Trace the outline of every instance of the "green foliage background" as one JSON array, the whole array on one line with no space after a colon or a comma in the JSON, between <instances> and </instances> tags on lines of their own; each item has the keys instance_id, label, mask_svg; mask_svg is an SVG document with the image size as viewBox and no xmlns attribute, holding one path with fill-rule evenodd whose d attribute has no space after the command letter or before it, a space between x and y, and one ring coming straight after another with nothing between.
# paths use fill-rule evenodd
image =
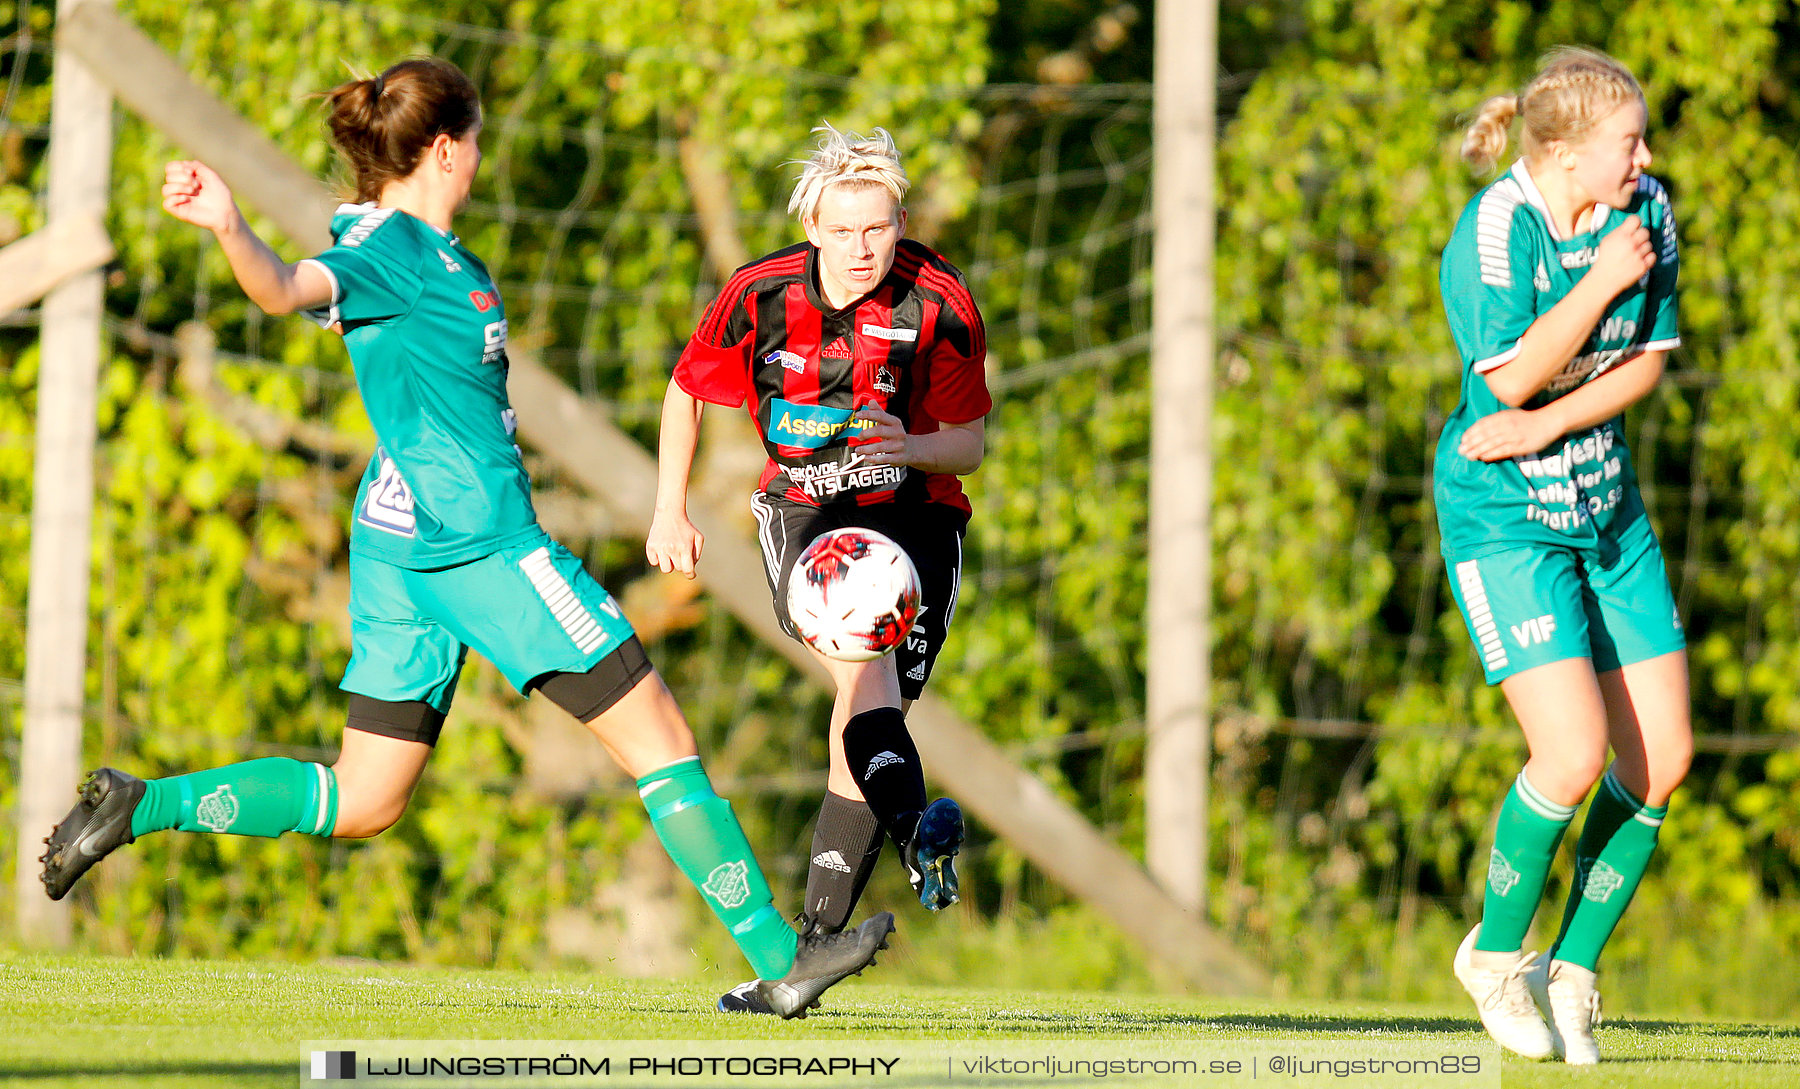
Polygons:
<instances>
[{"instance_id":1,"label":"green foliage background","mask_svg":"<svg viewBox=\"0 0 1800 1089\"><path fill-rule=\"evenodd\" d=\"M1800 630L1789 573L1800 553L1790 420L1800 396L1799 17L1792 3L1315 1L1302 5L1222 5L1213 673L1219 716L1211 915L1295 992L1403 998L1448 996L1447 955L1476 908L1488 823L1524 752L1496 691L1483 687L1438 562L1426 457L1459 379L1436 294L1437 255L1476 179L1456 159L1460 115L1526 79L1544 48L1572 40L1607 48L1638 72L1650 100L1652 146L1682 225L1684 346L1669 382L1631 415L1635 451L1692 640L1697 729L1715 739L1675 801L1658 864L1607 958L1613 995L1724 1014L1791 1011L1800 983L1768 972L1798 948ZM1140 845L1149 327L1150 25L1077 0L856 0L831 6L762 0L518 0L514 3L124 0L121 10L312 170L332 169L311 93L410 51L442 52L474 73L488 102L485 178L460 228L506 292L514 334L650 445L669 364L715 286L678 150L685 137L718 155L751 253L788 243L787 169L816 120L894 131L916 180L914 219L970 277L989 322L997 406L975 495L965 599L933 687L1130 848ZM273 753L329 760L341 726L345 637L330 598L357 461L295 444L264 446L177 379L171 335L193 317L218 333L222 382L266 410L369 439L339 344L300 322L265 319L237 293L214 246L159 212L160 164L179 149L121 115L109 225L121 251L110 282L90 668L89 756L153 775ZM555 921L570 909L628 926L613 890L644 857L642 812L617 780L578 798L534 788L531 722L495 675L476 664L416 806L397 828L367 845L173 836L150 838L95 872L78 918L97 948L188 954L369 957L520 966L556 957ZM653 647L782 888L796 892L823 760L823 698L721 613L707 610ZM1133 987L1154 978L1140 956L999 842L976 839L967 919L909 928L914 978ZM0 330L0 630L0 676L21 677L37 351L33 328ZM39 226L49 97L49 5L21 5L1 75L15 88L0 136L0 213ZM596 535L585 557L610 587L643 575L639 542ZM707 958L732 963L729 950L697 920L686 935ZM1 706L8 762L17 760L17 702Z\"/></svg>"}]
</instances>

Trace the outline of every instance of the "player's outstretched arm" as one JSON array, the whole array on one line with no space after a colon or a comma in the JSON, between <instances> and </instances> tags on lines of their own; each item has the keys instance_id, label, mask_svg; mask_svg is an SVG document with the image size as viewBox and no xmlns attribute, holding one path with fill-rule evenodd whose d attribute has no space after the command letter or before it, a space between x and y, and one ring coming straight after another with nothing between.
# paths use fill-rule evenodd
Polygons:
<instances>
[{"instance_id":1,"label":"player's outstretched arm","mask_svg":"<svg viewBox=\"0 0 1800 1089\"><path fill-rule=\"evenodd\" d=\"M1659 350L1639 354L1568 394L1534 410L1511 409L1492 414L1470 426L1459 443L1459 454L1476 460L1493 461L1538 452L1562 436L1609 420L1653 390L1664 372L1667 352Z\"/></svg>"},{"instance_id":2,"label":"player's outstretched arm","mask_svg":"<svg viewBox=\"0 0 1800 1089\"><path fill-rule=\"evenodd\" d=\"M649 562L666 573L678 571L692 579L703 547L704 537L688 518L685 506L692 464L705 403L684 391L672 378L665 395L658 446L658 489L652 525L646 543L646 555Z\"/></svg>"},{"instance_id":3,"label":"player's outstretched arm","mask_svg":"<svg viewBox=\"0 0 1800 1089\"><path fill-rule=\"evenodd\" d=\"M175 218L214 232L237 280L248 297L269 314L284 314L332 303L332 285L325 274L313 266L284 263L250 228L218 173L198 161L177 161L166 164L162 206Z\"/></svg>"},{"instance_id":4,"label":"player's outstretched arm","mask_svg":"<svg viewBox=\"0 0 1800 1089\"><path fill-rule=\"evenodd\" d=\"M1595 262L1573 290L1533 323L1520 339L1517 357L1485 375L1493 394L1503 403L1517 408L1543 389L1581 350L1613 299L1653 268L1656 260L1647 229L1636 215L1607 235L1598 246Z\"/></svg>"}]
</instances>

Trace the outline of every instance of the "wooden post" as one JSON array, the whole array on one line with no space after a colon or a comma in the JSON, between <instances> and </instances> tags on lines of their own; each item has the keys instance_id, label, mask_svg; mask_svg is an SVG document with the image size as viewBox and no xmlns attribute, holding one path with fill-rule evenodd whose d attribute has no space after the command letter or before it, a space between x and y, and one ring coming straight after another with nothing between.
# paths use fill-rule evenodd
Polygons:
<instances>
[{"instance_id":1,"label":"wooden post","mask_svg":"<svg viewBox=\"0 0 1800 1089\"><path fill-rule=\"evenodd\" d=\"M1151 481L1147 631L1146 852L1148 869L1175 900L1194 912L1204 912L1210 755L1211 433L1213 344L1214 154L1217 0L1158 0L1156 8L1153 212L1154 216Z\"/></svg>"},{"instance_id":2,"label":"wooden post","mask_svg":"<svg viewBox=\"0 0 1800 1089\"><path fill-rule=\"evenodd\" d=\"M115 253L102 221L97 215L60 218L39 230L0 249L0 315L32 304L75 275L93 270L111 260Z\"/></svg>"},{"instance_id":3,"label":"wooden post","mask_svg":"<svg viewBox=\"0 0 1800 1089\"><path fill-rule=\"evenodd\" d=\"M26 648L24 720L20 762L16 888L19 937L27 947L65 947L72 938L68 906L48 900L39 879L41 840L71 805L81 768L97 396L104 281L101 270L71 276L47 295L42 308ZM110 92L78 58L59 48L54 59L47 215L52 231L65 221L104 217L110 182L112 130ZM57 0L59 21L75 6L76 0Z\"/></svg>"}]
</instances>

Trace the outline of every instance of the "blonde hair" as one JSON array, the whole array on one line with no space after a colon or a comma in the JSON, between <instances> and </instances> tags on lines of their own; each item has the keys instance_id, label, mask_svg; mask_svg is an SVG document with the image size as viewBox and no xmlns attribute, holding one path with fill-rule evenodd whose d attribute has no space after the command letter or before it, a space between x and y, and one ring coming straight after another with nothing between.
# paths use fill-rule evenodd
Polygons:
<instances>
[{"instance_id":1,"label":"blonde hair","mask_svg":"<svg viewBox=\"0 0 1800 1089\"><path fill-rule=\"evenodd\" d=\"M886 189L894 198L897 207L902 204L910 182L900 161L900 155L892 136L885 129L875 128L870 136L841 132L827 122L813 128L813 133L822 135L817 148L807 160L795 162L803 166L787 210L805 223L815 220L819 202L825 190L832 185L842 184L860 188L878 186Z\"/></svg>"},{"instance_id":2,"label":"blonde hair","mask_svg":"<svg viewBox=\"0 0 1800 1089\"><path fill-rule=\"evenodd\" d=\"M1629 70L1605 53L1581 47L1560 47L1545 55L1533 80L1516 95L1496 96L1485 101L1465 134L1461 152L1463 159L1483 170L1493 167L1506 148L1509 127L1515 116L1522 118L1521 145L1526 159L1535 161L1550 142L1578 142L1594 125L1631 100L1644 103L1643 91Z\"/></svg>"}]
</instances>

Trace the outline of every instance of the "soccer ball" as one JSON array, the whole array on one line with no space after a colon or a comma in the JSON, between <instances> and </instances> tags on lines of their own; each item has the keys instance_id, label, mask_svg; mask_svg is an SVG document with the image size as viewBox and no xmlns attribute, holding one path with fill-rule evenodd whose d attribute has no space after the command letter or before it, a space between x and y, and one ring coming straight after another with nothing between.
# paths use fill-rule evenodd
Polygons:
<instances>
[{"instance_id":1,"label":"soccer ball","mask_svg":"<svg viewBox=\"0 0 1800 1089\"><path fill-rule=\"evenodd\" d=\"M823 533L809 544L797 561L788 583L788 613L804 642L827 657L844 661L868 661L891 652L908 636L920 611L921 588L917 571L907 554L891 538L870 529L852 527Z\"/></svg>"}]
</instances>

